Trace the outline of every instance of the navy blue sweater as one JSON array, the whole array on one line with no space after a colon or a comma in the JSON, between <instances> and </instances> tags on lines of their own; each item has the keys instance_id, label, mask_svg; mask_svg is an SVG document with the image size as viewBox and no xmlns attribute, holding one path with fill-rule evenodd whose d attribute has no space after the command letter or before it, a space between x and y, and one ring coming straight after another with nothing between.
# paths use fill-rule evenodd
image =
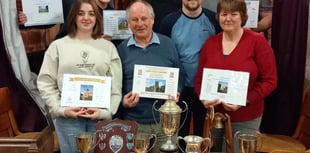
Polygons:
<instances>
[{"instance_id":1,"label":"navy blue sweater","mask_svg":"<svg viewBox=\"0 0 310 153\"><path fill-rule=\"evenodd\" d=\"M127 94L128 92L132 91L133 80L134 66L135 64L156 66L180 68L180 72L179 76L183 76L180 74L183 73L183 69L181 66L176 48L174 43L171 39L166 36L159 34L153 33L153 35L158 36L160 43L153 43L149 45L145 48L138 47L134 45L127 46L128 42L130 38L123 41L117 48L122 62L123 76L123 95ZM154 123L155 121L159 122L159 113L153 109L153 103L158 99L145 98L141 98L136 107L130 108L123 108L121 103L119 111L123 119L133 120L139 123ZM183 79L179 78L179 90L180 92L183 84ZM165 100L160 100L157 104L158 109ZM153 112L155 115L154 117Z\"/></svg>"}]
</instances>

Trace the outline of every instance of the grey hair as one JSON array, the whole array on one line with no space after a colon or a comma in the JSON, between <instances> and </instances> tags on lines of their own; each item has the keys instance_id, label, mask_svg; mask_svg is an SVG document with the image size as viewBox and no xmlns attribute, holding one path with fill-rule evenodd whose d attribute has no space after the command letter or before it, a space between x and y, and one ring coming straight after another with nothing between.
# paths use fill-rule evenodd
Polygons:
<instances>
[{"instance_id":1,"label":"grey hair","mask_svg":"<svg viewBox=\"0 0 310 153\"><path fill-rule=\"evenodd\" d=\"M136 0L131 3L130 4L126 9L126 19L129 20L129 11L132 5L139 2L145 5L146 6L147 6L149 14L151 17L155 18L155 14L153 8L147 1L143 0Z\"/></svg>"}]
</instances>

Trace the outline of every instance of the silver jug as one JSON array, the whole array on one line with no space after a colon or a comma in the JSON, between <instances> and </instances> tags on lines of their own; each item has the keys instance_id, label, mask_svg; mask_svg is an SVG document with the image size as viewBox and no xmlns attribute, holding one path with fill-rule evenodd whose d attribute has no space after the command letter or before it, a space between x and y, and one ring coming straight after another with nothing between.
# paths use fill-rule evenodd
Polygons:
<instances>
[{"instance_id":1,"label":"silver jug","mask_svg":"<svg viewBox=\"0 0 310 153\"><path fill-rule=\"evenodd\" d=\"M179 145L180 150L184 153L203 153L207 151L208 147L209 149L211 145L211 139L209 137L205 138L199 137L201 136L190 135L189 136L185 136L184 138L180 136L178 138L178 142L181 139L185 141L186 143L186 147L185 152L184 152L180 146ZM207 145L203 151L201 151L201 146L202 142L204 142L205 140Z\"/></svg>"}]
</instances>

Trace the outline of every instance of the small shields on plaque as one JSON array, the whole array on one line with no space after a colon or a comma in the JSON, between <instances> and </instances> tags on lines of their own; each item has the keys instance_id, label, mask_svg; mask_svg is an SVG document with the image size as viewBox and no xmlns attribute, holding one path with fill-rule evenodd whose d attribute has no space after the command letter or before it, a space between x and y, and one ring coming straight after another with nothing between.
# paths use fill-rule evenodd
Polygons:
<instances>
[{"instance_id":1,"label":"small shields on plaque","mask_svg":"<svg viewBox=\"0 0 310 153\"><path fill-rule=\"evenodd\" d=\"M128 150L132 150L134 146L133 140L134 138L134 134L132 133L127 133L127 138L126 136L127 140L126 138L127 141L126 146Z\"/></svg>"},{"instance_id":2,"label":"small shields on plaque","mask_svg":"<svg viewBox=\"0 0 310 153\"><path fill-rule=\"evenodd\" d=\"M96 127L96 134L97 140L96 138L98 144L95 149L95 152L113 153L132 152L133 152L133 145L134 147L133 140L135 133L136 135L137 129L138 127L136 122L134 121L126 121L119 119L113 119L115 120L97 122Z\"/></svg>"}]
</instances>

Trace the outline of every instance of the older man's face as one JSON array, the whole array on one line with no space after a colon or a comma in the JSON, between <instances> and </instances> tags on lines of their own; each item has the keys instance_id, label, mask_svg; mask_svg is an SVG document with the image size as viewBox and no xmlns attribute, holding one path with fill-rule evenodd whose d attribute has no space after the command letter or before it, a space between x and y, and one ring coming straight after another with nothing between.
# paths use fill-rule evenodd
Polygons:
<instances>
[{"instance_id":1,"label":"older man's face","mask_svg":"<svg viewBox=\"0 0 310 153\"><path fill-rule=\"evenodd\" d=\"M152 34L152 30L154 22L154 18L150 13L147 6L146 6L142 3L138 2L134 4L133 4L130 9L129 12L128 27L129 26L135 37L135 39L147 39L151 38Z\"/></svg>"}]
</instances>

